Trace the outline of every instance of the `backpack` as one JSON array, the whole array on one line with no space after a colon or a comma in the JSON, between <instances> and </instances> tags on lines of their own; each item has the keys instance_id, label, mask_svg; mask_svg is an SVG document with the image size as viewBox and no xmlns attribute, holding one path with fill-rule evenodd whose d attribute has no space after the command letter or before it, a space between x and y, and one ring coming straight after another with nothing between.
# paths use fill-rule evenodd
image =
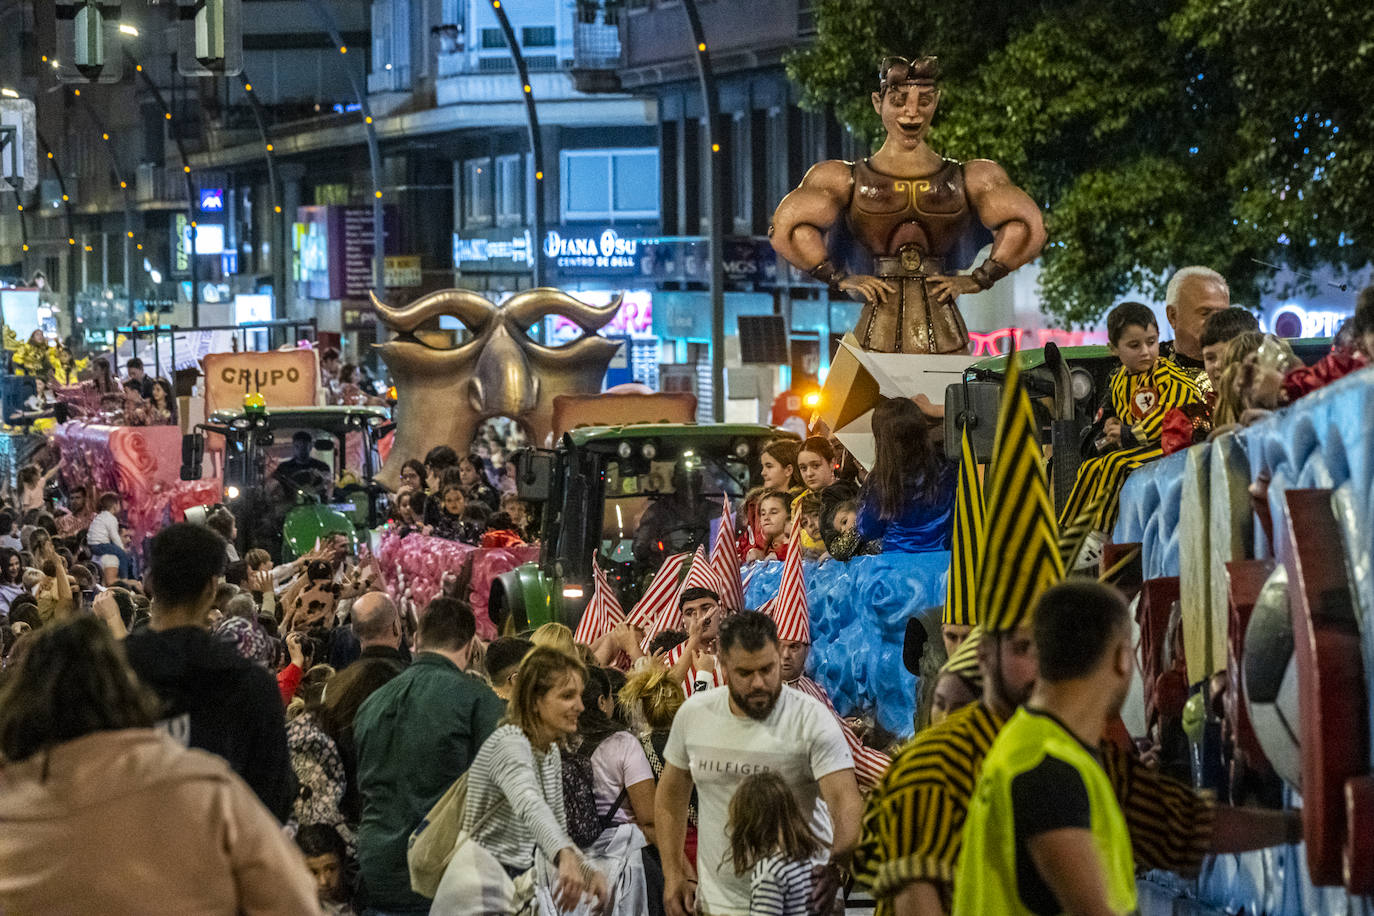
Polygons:
<instances>
[{"instance_id":1,"label":"backpack","mask_svg":"<svg viewBox=\"0 0 1374 916\"><path fill-rule=\"evenodd\" d=\"M589 757L579 752L564 752L562 756L562 776L565 813L569 835L581 850L589 848L609 825L627 797L627 789L623 789L613 805L604 816L597 814L592 765Z\"/></svg>"}]
</instances>

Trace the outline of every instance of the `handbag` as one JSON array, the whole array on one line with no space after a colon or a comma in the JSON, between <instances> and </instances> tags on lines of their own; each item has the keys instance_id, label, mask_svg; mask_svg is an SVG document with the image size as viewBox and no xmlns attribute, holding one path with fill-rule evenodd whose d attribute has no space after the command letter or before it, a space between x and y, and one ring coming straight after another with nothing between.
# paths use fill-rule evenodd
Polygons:
<instances>
[{"instance_id":1,"label":"handbag","mask_svg":"<svg viewBox=\"0 0 1374 916\"><path fill-rule=\"evenodd\" d=\"M511 916L524 912L534 899L535 868L512 879L502 864L466 831L459 835L456 846L435 892L430 912L431 916Z\"/></svg>"},{"instance_id":2,"label":"handbag","mask_svg":"<svg viewBox=\"0 0 1374 916\"><path fill-rule=\"evenodd\" d=\"M411 833L407 845L407 862L412 890L428 898L433 899L450 862L468 834L461 834L461 826L466 806L468 773L464 772L445 792ZM478 832L503 805L503 799L483 813L471 832Z\"/></svg>"}]
</instances>

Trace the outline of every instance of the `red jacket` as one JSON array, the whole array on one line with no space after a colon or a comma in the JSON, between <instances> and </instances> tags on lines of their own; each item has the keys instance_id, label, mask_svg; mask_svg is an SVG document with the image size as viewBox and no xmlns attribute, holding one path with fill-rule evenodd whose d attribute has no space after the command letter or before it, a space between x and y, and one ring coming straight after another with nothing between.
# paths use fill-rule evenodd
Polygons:
<instances>
[{"instance_id":1,"label":"red jacket","mask_svg":"<svg viewBox=\"0 0 1374 916\"><path fill-rule=\"evenodd\" d=\"M1334 350L1312 366L1293 369L1285 375L1283 383L1284 393L1290 403L1295 400L1364 367L1369 362L1363 355L1346 351Z\"/></svg>"}]
</instances>

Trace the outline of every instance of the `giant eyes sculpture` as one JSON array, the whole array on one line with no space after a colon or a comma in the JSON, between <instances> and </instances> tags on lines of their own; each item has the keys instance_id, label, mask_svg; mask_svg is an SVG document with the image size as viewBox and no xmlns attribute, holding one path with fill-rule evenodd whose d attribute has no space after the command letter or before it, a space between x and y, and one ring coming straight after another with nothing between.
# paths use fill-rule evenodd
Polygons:
<instances>
[{"instance_id":1,"label":"giant eyes sculpture","mask_svg":"<svg viewBox=\"0 0 1374 916\"><path fill-rule=\"evenodd\" d=\"M618 312L622 300L618 295L606 307L591 306L555 289L537 288L517 293L500 306L473 291L454 289L433 292L401 308L391 308L372 296L373 307L396 337L377 347L398 388L396 440L379 480L388 486L398 485L400 466L410 458L422 459L433 446L448 445L463 453L483 420L503 415L516 421L533 445L544 445L551 435L553 398L558 395L597 393L619 343L596 335ZM440 349L423 342L415 332L440 315L457 318L472 336L454 348ZM582 336L562 346L548 347L534 341L526 332L547 316L563 316L584 331Z\"/></svg>"}]
</instances>

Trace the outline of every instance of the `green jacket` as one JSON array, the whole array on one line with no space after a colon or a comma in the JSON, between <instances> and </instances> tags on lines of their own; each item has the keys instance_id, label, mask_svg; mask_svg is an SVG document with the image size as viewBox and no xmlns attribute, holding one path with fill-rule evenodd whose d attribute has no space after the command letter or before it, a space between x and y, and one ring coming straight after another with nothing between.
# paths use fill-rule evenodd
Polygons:
<instances>
[{"instance_id":1,"label":"green jacket","mask_svg":"<svg viewBox=\"0 0 1374 916\"><path fill-rule=\"evenodd\" d=\"M362 814L358 837L358 858L368 905L386 911L428 913L430 901L411 890L406 857L407 841L412 830L454 781L468 769L482 743L494 731L507 708L484 682L463 672L441 655L422 651L408 668L369 697L361 706L355 720L359 788L362 799Z\"/></svg>"}]
</instances>

